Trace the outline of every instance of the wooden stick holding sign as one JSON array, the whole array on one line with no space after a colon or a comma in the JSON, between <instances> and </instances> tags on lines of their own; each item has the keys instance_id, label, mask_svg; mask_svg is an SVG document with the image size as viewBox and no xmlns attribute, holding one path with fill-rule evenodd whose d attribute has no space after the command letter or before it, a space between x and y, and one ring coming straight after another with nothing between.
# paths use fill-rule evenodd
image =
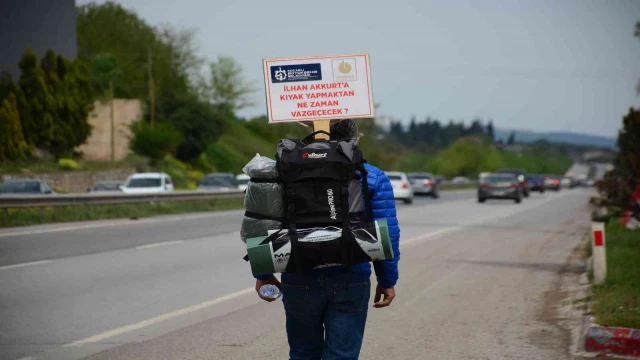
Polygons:
<instances>
[{"instance_id":1,"label":"wooden stick holding sign","mask_svg":"<svg viewBox=\"0 0 640 360\"><path fill-rule=\"evenodd\" d=\"M314 131L324 131L328 133L330 133L330 120L318 120L313 122L313 127ZM330 138L331 137L326 134L322 133L319 133L315 135L315 139L318 140L329 140Z\"/></svg>"},{"instance_id":2,"label":"wooden stick holding sign","mask_svg":"<svg viewBox=\"0 0 640 360\"><path fill-rule=\"evenodd\" d=\"M330 121L342 119L375 118L375 110L371 84L370 63L368 54L352 54L348 55L304 57L294 58L264 59L263 63L267 108L269 123L290 122L313 122L314 131L330 131ZM327 134L317 134L315 139L328 139Z\"/></svg>"}]
</instances>

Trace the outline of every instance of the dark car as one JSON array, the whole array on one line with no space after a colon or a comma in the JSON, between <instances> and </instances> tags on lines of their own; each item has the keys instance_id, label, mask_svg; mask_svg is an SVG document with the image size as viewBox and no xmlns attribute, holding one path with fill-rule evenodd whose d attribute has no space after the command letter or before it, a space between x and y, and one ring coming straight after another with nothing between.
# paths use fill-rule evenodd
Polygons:
<instances>
[{"instance_id":1,"label":"dark car","mask_svg":"<svg viewBox=\"0 0 640 360\"><path fill-rule=\"evenodd\" d=\"M411 184L415 194L428 195L434 198L439 198L439 184L436 178L432 174L428 173L408 173L407 176Z\"/></svg>"},{"instance_id":2,"label":"dark car","mask_svg":"<svg viewBox=\"0 0 640 360\"><path fill-rule=\"evenodd\" d=\"M525 172L521 169L501 169L496 172L496 173L503 174L511 174L515 176L520 186L522 193L525 197L529 197L530 190L528 181L527 181Z\"/></svg>"},{"instance_id":3,"label":"dark car","mask_svg":"<svg viewBox=\"0 0 640 360\"><path fill-rule=\"evenodd\" d=\"M213 191L230 190L237 190L236 180L234 175L230 173L212 173L205 176L199 184L198 187L199 190Z\"/></svg>"},{"instance_id":4,"label":"dark car","mask_svg":"<svg viewBox=\"0 0 640 360\"><path fill-rule=\"evenodd\" d=\"M544 177L545 187L546 189L553 190L557 192L561 189L561 179L559 176L551 175L547 175Z\"/></svg>"},{"instance_id":5,"label":"dark car","mask_svg":"<svg viewBox=\"0 0 640 360\"><path fill-rule=\"evenodd\" d=\"M545 184L544 177L539 175L530 175L525 177L529 185L529 190L532 191L537 191L541 193L545 193Z\"/></svg>"},{"instance_id":6,"label":"dark car","mask_svg":"<svg viewBox=\"0 0 640 360\"><path fill-rule=\"evenodd\" d=\"M43 195L56 194L46 182L40 180L24 179L22 180L10 180L3 182L0 186L0 195L10 196L13 195Z\"/></svg>"},{"instance_id":7,"label":"dark car","mask_svg":"<svg viewBox=\"0 0 640 360\"><path fill-rule=\"evenodd\" d=\"M482 178L478 188L478 202L483 203L488 199L509 199L513 200L517 203L521 203L523 194L521 184L516 175L508 173L501 173L499 174L491 174Z\"/></svg>"}]
</instances>

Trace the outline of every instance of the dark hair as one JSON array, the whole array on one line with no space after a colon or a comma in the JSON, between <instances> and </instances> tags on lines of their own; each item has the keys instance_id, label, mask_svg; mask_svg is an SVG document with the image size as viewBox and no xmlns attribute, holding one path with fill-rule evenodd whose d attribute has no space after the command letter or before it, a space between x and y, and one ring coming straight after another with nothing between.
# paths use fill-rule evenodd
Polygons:
<instances>
[{"instance_id":1,"label":"dark hair","mask_svg":"<svg viewBox=\"0 0 640 360\"><path fill-rule=\"evenodd\" d=\"M356 124L353 119L344 119L330 126L330 131L332 136L340 140L353 139L358 137L358 129Z\"/></svg>"}]
</instances>

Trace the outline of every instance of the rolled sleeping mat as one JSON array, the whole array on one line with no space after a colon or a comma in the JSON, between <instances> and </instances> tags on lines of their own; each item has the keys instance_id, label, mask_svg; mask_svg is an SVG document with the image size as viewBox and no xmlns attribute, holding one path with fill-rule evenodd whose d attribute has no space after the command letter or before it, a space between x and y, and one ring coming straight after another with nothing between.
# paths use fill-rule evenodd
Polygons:
<instances>
[{"instance_id":1,"label":"rolled sleeping mat","mask_svg":"<svg viewBox=\"0 0 640 360\"><path fill-rule=\"evenodd\" d=\"M291 244L287 229L270 231L268 236L248 238L246 242L249 260L253 274L258 275L278 273L284 272L288 265L291 251ZM394 257L386 220L378 220L365 224L361 227L350 229L356 241L365 254L369 257L371 261L390 259ZM342 229L335 227L318 227L309 229L300 229L296 231L299 243L315 243L336 241L342 237ZM342 265L333 263L316 266L315 269Z\"/></svg>"}]
</instances>

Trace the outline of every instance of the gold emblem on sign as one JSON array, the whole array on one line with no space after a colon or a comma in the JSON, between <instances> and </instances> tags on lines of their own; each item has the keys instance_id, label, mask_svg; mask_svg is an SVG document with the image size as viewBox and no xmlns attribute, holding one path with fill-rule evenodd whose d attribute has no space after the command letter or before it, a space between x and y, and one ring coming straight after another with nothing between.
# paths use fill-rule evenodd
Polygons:
<instances>
[{"instance_id":1,"label":"gold emblem on sign","mask_svg":"<svg viewBox=\"0 0 640 360\"><path fill-rule=\"evenodd\" d=\"M344 60L339 64L338 69L341 73L346 74L350 73L352 69L352 67L348 62L347 64Z\"/></svg>"}]
</instances>

